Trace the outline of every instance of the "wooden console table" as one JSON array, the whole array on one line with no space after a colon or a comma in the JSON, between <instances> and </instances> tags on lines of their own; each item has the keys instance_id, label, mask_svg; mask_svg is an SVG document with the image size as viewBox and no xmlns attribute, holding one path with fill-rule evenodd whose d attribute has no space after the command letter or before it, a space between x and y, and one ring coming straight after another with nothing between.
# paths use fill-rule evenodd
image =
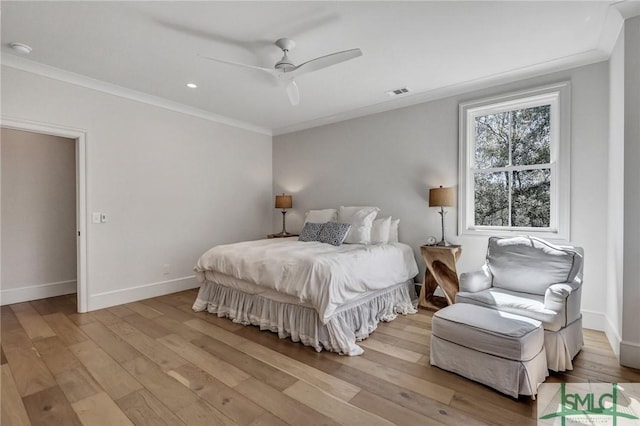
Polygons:
<instances>
[{"instance_id":1,"label":"wooden console table","mask_svg":"<svg viewBox=\"0 0 640 426\"><path fill-rule=\"evenodd\" d=\"M425 272L424 282L419 297L419 306L432 309L439 309L443 307L454 303L456 294L459 290L459 284L456 263L462 252L462 247L458 245L453 245L449 246L420 246L421 253L426 264L427 268ZM439 285L445 296L446 304L437 302L434 298L434 292Z\"/></svg>"}]
</instances>

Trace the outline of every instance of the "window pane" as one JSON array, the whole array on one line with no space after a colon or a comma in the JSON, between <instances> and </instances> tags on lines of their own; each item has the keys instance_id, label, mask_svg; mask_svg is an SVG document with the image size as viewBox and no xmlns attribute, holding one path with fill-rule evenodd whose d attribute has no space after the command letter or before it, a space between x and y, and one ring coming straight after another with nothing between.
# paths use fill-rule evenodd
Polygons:
<instances>
[{"instance_id":1,"label":"window pane","mask_svg":"<svg viewBox=\"0 0 640 426\"><path fill-rule=\"evenodd\" d=\"M523 109L512 111L512 165L524 165L550 163L550 105L536 107Z\"/></svg>"},{"instance_id":2,"label":"window pane","mask_svg":"<svg viewBox=\"0 0 640 426\"><path fill-rule=\"evenodd\" d=\"M511 214L512 226L533 227L550 227L550 179L551 173L550 169L539 169L537 170L513 171L513 178L512 210Z\"/></svg>"},{"instance_id":3,"label":"window pane","mask_svg":"<svg viewBox=\"0 0 640 426\"><path fill-rule=\"evenodd\" d=\"M480 169L485 168L507 166L509 161L509 113L491 114L475 118L475 167Z\"/></svg>"},{"instance_id":4,"label":"window pane","mask_svg":"<svg viewBox=\"0 0 640 426\"><path fill-rule=\"evenodd\" d=\"M493 173L476 173L474 178L475 180L475 225L482 226L509 226L508 217L508 173L504 172L497 172Z\"/></svg>"}]
</instances>

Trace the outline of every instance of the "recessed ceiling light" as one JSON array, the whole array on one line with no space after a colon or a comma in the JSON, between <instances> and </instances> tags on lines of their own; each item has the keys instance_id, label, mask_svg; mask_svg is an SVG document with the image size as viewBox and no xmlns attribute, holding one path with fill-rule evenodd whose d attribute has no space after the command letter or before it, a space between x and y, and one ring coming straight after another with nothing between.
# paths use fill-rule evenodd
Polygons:
<instances>
[{"instance_id":1,"label":"recessed ceiling light","mask_svg":"<svg viewBox=\"0 0 640 426\"><path fill-rule=\"evenodd\" d=\"M190 88L194 89L198 87L195 83L187 83L186 86Z\"/></svg>"},{"instance_id":2,"label":"recessed ceiling light","mask_svg":"<svg viewBox=\"0 0 640 426\"><path fill-rule=\"evenodd\" d=\"M31 47L25 44L21 43L10 43L9 46L15 51L22 54L28 54L32 51Z\"/></svg>"}]
</instances>

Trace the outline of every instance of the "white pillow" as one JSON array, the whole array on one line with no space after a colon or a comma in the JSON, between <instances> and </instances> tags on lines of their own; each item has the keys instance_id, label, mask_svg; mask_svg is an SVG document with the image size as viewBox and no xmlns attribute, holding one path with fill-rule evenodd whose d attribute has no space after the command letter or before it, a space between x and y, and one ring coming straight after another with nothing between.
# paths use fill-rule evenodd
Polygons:
<instances>
[{"instance_id":1,"label":"white pillow","mask_svg":"<svg viewBox=\"0 0 640 426\"><path fill-rule=\"evenodd\" d=\"M323 209L321 210L309 210L306 214L304 223L310 222L313 223L318 223L335 222L337 219L337 209Z\"/></svg>"},{"instance_id":2,"label":"white pillow","mask_svg":"<svg viewBox=\"0 0 640 426\"><path fill-rule=\"evenodd\" d=\"M380 208L375 207L349 207L341 206L338 210L338 223L347 223L351 225L350 230L344 242L350 244L369 244L371 239L371 230L373 222Z\"/></svg>"},{"instance_id":3,"label":"white pillow","mask_svg":"<svg viewBox=\"0 0 640 426\"><path fill-rule=\"evenodd\" d=\"M388 242L391 243L397 243L399 242L398 235L398 231L400 219L392 219L390 225L389 238Z\"/></svg>"},{"instance_id":4,"label":"white pillow","mask_svg":"<svg viewBox=\"0 0 640 426\"><path fill-rule=\"evenodd\" d=\"M387 218L374 219L371 230L371 244L385 244L389 242L389 238L391 223L391 217L385 217Z\"/></svg>"}]
</instances>

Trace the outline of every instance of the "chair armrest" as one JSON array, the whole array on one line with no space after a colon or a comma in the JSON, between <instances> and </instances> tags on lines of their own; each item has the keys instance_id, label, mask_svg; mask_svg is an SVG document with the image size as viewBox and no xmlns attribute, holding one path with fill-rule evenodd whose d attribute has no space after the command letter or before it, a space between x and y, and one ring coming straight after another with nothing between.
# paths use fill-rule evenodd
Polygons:
<instances>
[{"instance_id":1,"label":"chair armrest","mask_svg":"<svg viewBox=\"0 0 640 426\"><path fill-rule=\"evenodd\" d=\"M582 283L580 279L576 278L571 282L553 284L548 287L545 293L544 304L545 302L545 308L558 312L564 308L570 295L578 290Z\"/></svg>"},{"instance_id":2,"label":"chair armrest","mask_svg":"<svg viewBox=\"0 0 640 426\"><path fill-rule=\"evenodd\" d=\"M469 292L474 293L491 288L492 284L492 276L485 264L482 270L478 271L470 272L466 273L462 273L459 280L459 287L460 292Z\"/></svg>"}]
</instances>

